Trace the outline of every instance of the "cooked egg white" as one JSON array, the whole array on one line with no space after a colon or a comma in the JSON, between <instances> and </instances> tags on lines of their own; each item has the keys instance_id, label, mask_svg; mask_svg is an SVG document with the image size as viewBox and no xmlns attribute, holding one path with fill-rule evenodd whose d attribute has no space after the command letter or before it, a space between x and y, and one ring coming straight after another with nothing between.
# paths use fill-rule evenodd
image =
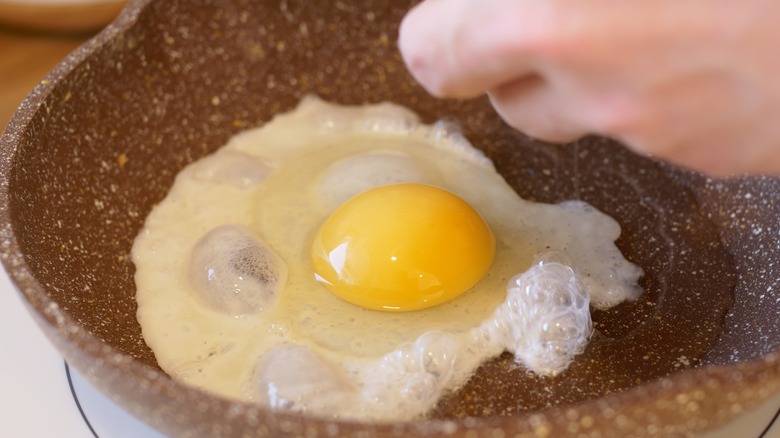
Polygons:
<instances>
[{"instance_id":1,"label":"cooked egg white","mask_svg":"<svg viewBox=\"0 0 780 438\"><path fill-rule=\"evenodd\" d=\"M636 282L643 271L623 258L613 241L621 234L617 222L583 202L571 201L556 205L533 203L521 199L495 170L491 162L448 124L422 125L411 111L392 104L351 107L337 106L309 96L291 113L279 115L265 126L236 135L220 150L182 170L167 197L151 212L131 251L136 267L138 317L145 339L163 369L176 379L229 398L251 400L269 407L314 415L376 421L408 420L426 414L442 395L463 385L482 361L509 350L528 369L544 375L558 374L583 350L592 331L589 306L605 308L636 297L642 292ZM393 200L370 201L358 214L343 214L355 199L372 198L391 188ZM428 208L433 202L419 202L418 192L444 191L442 209ZM388 294L375 293L374 281L393 277L401 285ZM406 276L394 272L387 255L411 261ZM406 232L408 226L427 221L438 225L438 233ZM453 284L452 288L420 298L420 291ZM393 237L378 245L377 238L393 231ZM407 205L416 205L409 213L397 214ZM393 241L412 252L396 251ZM449 245L462 237L467 242L460 246ZM398 208L386 210L378 207L391 204Z\"/></svg>"}]
</instances>

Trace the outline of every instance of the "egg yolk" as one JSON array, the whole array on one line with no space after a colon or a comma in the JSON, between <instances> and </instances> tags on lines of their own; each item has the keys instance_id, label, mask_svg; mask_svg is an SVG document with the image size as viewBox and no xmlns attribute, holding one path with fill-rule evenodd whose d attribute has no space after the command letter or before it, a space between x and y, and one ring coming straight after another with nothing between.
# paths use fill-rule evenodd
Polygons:
<instances>
[{"instance_id":1,"label":"egg yolk","mask_svg":"<svg viewBox=\"0 0 780 438\"><path fill-rule=\"evenodd\" d=\"M370 309L390 311L404 311L428 308L455 298L475 285L489 269L495 255L495 237L478 212L463 200L448 191L429 185L405 183L382 186L365 191L344 203L331 214L318 231L313 241L310 253L316 279L336 295L349 302Z\"/></svg>"}]
</instances>

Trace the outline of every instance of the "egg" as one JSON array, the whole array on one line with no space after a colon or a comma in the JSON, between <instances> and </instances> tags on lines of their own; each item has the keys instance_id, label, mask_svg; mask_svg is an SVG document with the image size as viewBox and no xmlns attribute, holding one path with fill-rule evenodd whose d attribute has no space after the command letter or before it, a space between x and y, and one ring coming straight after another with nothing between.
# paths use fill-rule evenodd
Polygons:
<instances>
[{"instance_id":1,"label":"egg","mask_svg":"<svg viewBox=\"0 0 780 438\"><path fill-rule=\"evenodd\" d=\"M434 306L455 298L475 285L484 275L492 263L495 251L495 239L490 229L480 215L462 199L442 189L432 186L407 183L377 187L355 196L333 212L319 229L313 241L311 255L315 278L342 299L369 309L402 311L417 310Z\"/></svg>"},{"instance_id":2,"label":"egg","mask_svg":"<svg viewBox=\"0 0 780 438\"><path fill-rule=\"evenodd\" d=\"M509 350L521 366L542 375L558 375L583 351L592 332L590 308L607 308L642 294L637 282L643 271L625 259L614 244L621 230L613 219L580 200L551 205L521 199L496 171L491 161L448 123L422 124L413 112L389 103L353 107L334 105L312 96L303 99L294 111L278 115L264 126L237 134L222 149L182 169L166 198L149 214L131 252L136 268L138 319L145 339L161 367L175 379L224 397L255 402L273 409L368 421L402 421L424 416L443 395L462 387L482 362Z\"/></svg>"}]
</instances>

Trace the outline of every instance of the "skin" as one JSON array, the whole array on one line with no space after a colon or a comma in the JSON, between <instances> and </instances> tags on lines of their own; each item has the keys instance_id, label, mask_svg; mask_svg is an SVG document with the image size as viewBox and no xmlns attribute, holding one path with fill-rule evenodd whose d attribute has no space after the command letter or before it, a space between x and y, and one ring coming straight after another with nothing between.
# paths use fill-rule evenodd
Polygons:
<instances>
[{"instance_id":1,"label":"skin","mask_svg":"<svg viewBox=\"0 0 780 438\"><path fill-rule=\"evenodd\" d=\"M547 141L566 142L591 133L614 137L638 152L716 176L743 174L780 174L780 23L780 2L774 0L510 0L426 0L410 11L400 26L399 48L410 72L434 97L471 98L487 93L495 109L508 124L527 134Z\"/></svg>"}]
</instances>

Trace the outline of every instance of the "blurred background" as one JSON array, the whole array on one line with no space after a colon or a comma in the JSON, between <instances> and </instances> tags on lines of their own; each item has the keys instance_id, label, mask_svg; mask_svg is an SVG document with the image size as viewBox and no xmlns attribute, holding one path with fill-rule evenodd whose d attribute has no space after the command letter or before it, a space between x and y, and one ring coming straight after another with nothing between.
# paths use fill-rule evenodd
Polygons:
<instances>
[{"instance_id":1,"label":"blurred background","mask_svg":"<svg viewBox=\"0 0 780 438\"><path fill-rule=\"evenodd\" d=\"M85 42L114 19L126 2L115 0L0 0L0 133L4 130L11 117L24 98L47 73L71 52Z\"/></svg>"}]
</instances>

